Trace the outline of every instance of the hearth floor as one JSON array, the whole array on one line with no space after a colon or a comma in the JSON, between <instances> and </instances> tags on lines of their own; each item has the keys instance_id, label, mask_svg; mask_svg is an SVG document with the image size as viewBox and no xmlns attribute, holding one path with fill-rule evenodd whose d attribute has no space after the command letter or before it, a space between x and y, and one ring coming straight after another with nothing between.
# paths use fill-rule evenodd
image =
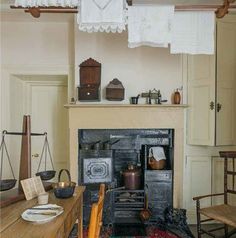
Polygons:
<instances>
[{"instance_id":1,"label":"hearth floor","mask_svg":"<svg viewBox=\"0 0 236 238\"><path fill-rule=\"evenodd\" d=\"M153 226L145 227L144 225L140 224L139 225L135 224L116 224L112 227L103 227L100 236L100 238L147 238L176 238L178 237L174 235L165 231L162 231ZM77 238L77 225L75 225L69 237L70 238ZM88 229L84 229L83 238L87 238L88 233Z\"/></svg>"},{"instance_id":2,"label":"hearth floor","mask_svg":"<svg viewBox=\"0 0 236 238\"><path fill-rule=\"evenodd\" d=\"M113 230L112 232L112 236L116 237L129 236L147 236L147 234L145 226L141 224L114 224Z\"/></svg>"}]
</instances>

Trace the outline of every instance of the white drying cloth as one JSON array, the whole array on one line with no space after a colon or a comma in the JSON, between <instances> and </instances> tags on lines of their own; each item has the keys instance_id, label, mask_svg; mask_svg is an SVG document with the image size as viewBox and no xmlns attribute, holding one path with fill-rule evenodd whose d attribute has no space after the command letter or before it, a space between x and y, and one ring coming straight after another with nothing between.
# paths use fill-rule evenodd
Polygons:
<instances>
[{"instance_id":1,"label":"white drying cloth","mask_svg":"<svg viewBox=\"0 0 236 238\"><path fill-rule=\"evenodd\" d=\"M44 7L53 6L70 7L77 7L79 4L79 0L15 0L15 4L13 4L17 7L20 6L25 7L29 7L46 6Z\"/></svg>"},{"instance_id":2,"label":"white drying cloth","mask_svg":"<svg viewBox=\"0 0 236 238\"><path fill-rule=\"evenodd\" d=\"M155 147L151 147L149 150L149 157L153 157L156 161L165 160L166 160L166 158L163 147L157 146Z\"/></svg>"},{"instance_id":3,"label":"white drying cloth","mask_svg":"<svg viewBox=\"0 0 236 238\"><path fill-rule=\"evenodd\" d=\"M83 31L92 32L99 32L97 31L104 32L118 32L120 33L125 30L126 17L125 8L126 4L124 0L81 0L80 14L78 14L77 19L79 25L79 29Z\"/></svg>"},{"instance_id":4,"label":"white drying cloth","mask_svg":"<svg viewBox=\"0 0 236 238\"><path fill-rule=\"evenodd\" d=\"M143 6L133 6L128 8L128 47L132 48L144 45L155 47L168 47L168 43L170 43L171 39L171 26L173 21L174 13L174 6L156 6L152 5L148 6Z\"/></svg>"},{"instance_id":5,"label":"white drying cloth","mask_svg":"<svg viewBox=\"0 0 236 238\"><path fill-rule=\"evenodd\" d=\"M194 12L176 12L174 18L172 32L171 53L176 53L199 54L214 54L214 39L215 19L215 15L213 11L206 11L202 12L198 11Z\"/></svg>"}]
</instances>

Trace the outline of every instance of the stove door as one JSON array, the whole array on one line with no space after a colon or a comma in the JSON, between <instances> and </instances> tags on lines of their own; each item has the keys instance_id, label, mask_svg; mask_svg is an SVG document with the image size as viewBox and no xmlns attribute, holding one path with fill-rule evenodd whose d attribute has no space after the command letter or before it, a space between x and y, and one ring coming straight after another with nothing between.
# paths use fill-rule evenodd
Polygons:
<instances>
[{"instance_id":1,"label":"stove door","mask_svg":"<svg viewBox=\"0 0 236 238\"><path fill-rule=\"evenodd\" d=\"M97 183L107 183L112 182L113 178L113 173L112 158L84 158L83 161L83 182L84 184Z\"/></svg>"}]
</instances>

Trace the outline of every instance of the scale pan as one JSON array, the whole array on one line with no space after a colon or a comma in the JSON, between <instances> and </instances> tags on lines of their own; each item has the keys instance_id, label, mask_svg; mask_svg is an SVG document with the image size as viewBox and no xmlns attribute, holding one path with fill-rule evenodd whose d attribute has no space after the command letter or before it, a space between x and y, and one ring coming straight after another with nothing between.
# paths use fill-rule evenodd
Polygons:
<instances>
[{"instance_id":1,"label":"scale pan","mask_svg":"<svg viewBox=\"0 0 236 238\"><path fill-rule=\"evenodd\" d=\"M36 176L40 176L42 180L49 180L53 178L54 176L55 178L56 171L52 170L47 170L49 171L43 171L36 173Z\"/></svg>"},{"instance_id":2,"label":"scale pan","mask_svg":"<svg viewBox=\"0 0 236 238\"><path fill-rule=\"evenodd\" d=\"M15 179L2 179L4 180L0 180L0 191L4 191L12 189L15 185L17 180Z\"/></svg>"}]
</instances>

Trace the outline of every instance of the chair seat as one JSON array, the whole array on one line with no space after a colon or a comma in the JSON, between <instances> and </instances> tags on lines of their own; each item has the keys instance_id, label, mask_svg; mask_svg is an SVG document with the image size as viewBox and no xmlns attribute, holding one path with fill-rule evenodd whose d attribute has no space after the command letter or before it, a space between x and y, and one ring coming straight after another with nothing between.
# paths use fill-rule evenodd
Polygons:
<instances>
[{"instance_id":1,"label":"chair seat","mask_svg":"<svg viewBox=\"0 0 236 238\"><path fill-rule=\"evenodd\" d=\"M204 208L200 209L200 212L201 214L218 221L233 227L236 227L236 206L234 206L223 204L224 205L220 205Z\"/></svg>"}]
</instances>

